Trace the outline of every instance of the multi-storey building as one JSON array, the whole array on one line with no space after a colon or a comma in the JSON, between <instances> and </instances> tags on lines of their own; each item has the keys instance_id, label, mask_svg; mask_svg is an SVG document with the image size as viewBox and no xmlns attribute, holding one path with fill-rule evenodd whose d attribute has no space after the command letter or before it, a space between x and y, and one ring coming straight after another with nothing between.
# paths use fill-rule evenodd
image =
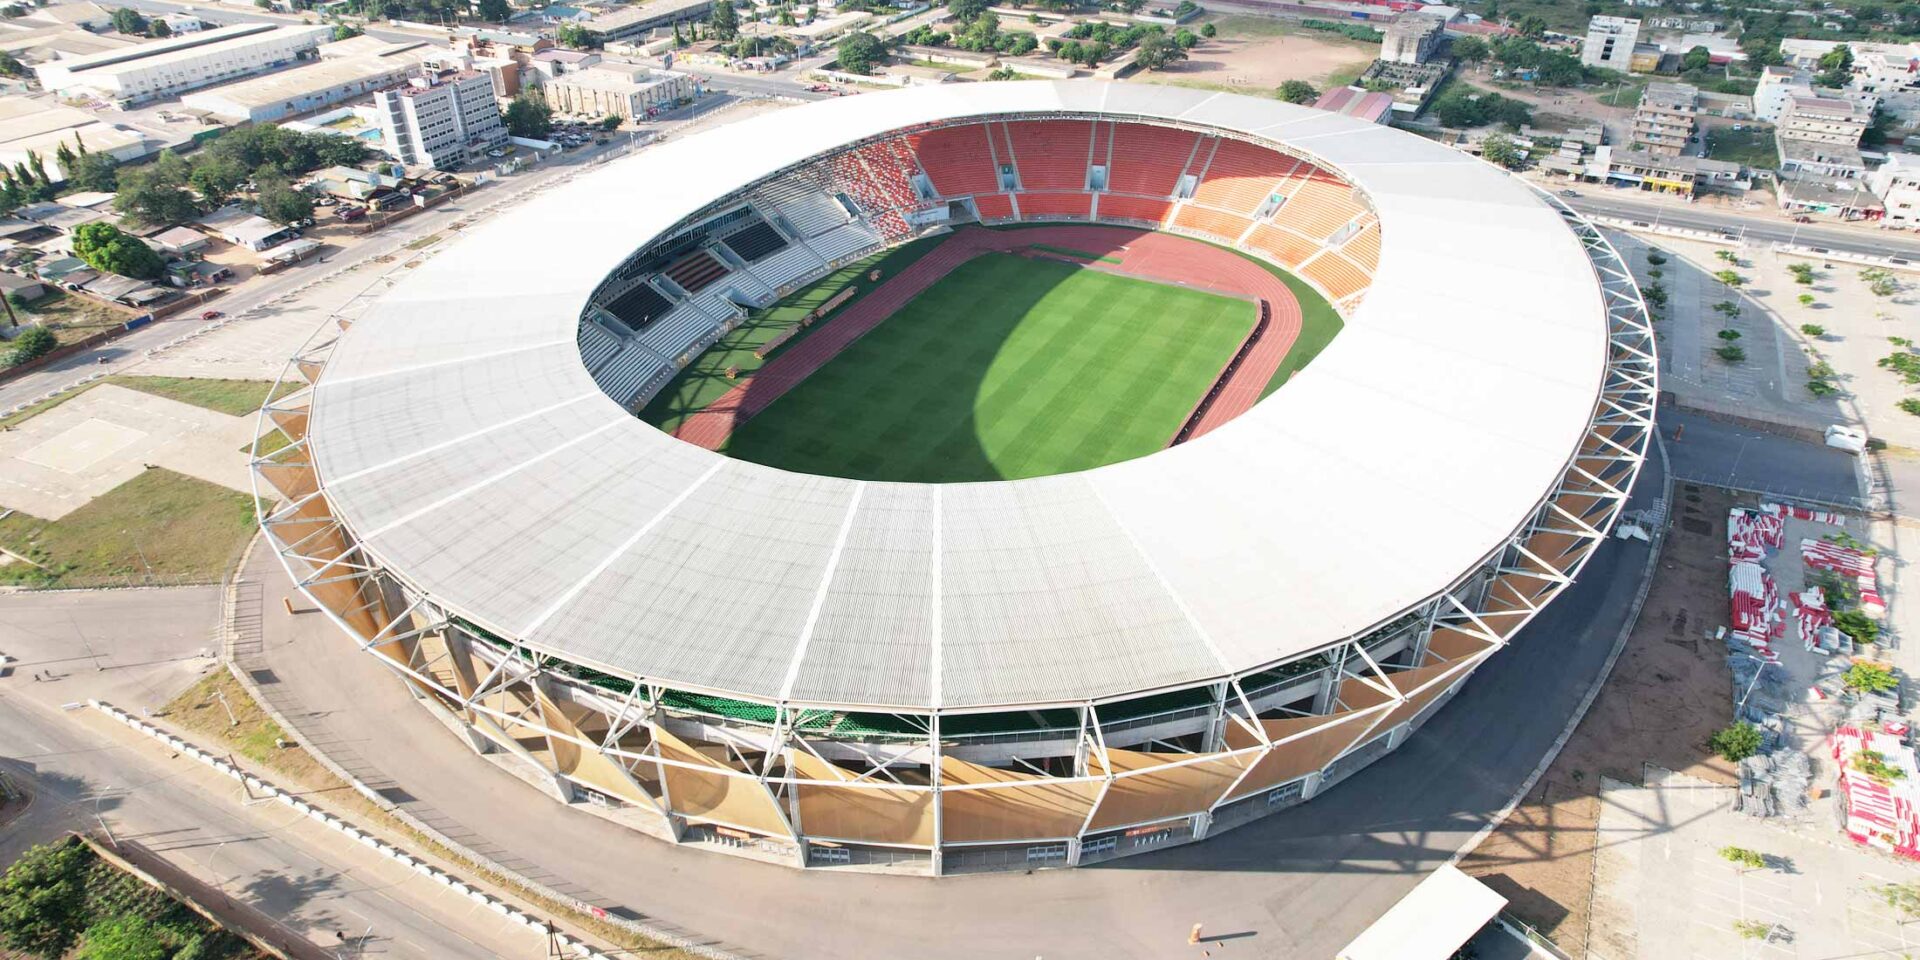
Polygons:
<instances>
[{"instance_id":1,"label":"multi-storey building","mask_svg":"<svg viewBox=\"0 0 1920 960\"><path fill-rule=\"evenodd\" d=\"M700 89L693 77L684 73L655 70L632 64L604 62L585 69L559 75L544 84L543 93L555 110L565 113L595 117L616 116L625 121L643 120L654 110L670 106L679 100L697 95Z\"/></svg>"},{"instance_id":2,"label":"multi-storey building","mask_svg":"<svg viewBox=\"0 0 1920 960\"><path fill-rule=\"evenodd\" d=\"M387 152L403 163L445 169L457 168L478 155L505 142L508 137L489 76L469 71L412 78L404 85L375 93L375 103Z\"/></svg>"},{"instance_id":3,"label":"multi-storey building","mask_svg":"<svg viewBox=\"0 0 1920 960\"><path fill-rule=\"evenodd\" d=\"M1380 59L1390 62L1413 64L1424 63L1436 54L1444 38L1444 20L1439 17L1418 12L1401 13L1384 31Z\"/></svg>"},{"instance_id":4,"label":"multi-storey building","mask_svg":"<svg viewBox=\"0 0 1920 960\"><path fill-rule=\"evenodd\" d=\"M1885 221L1894 226L1911 226L1920 223L1920 156L1898 153L1891 155L1887 162L1868 176L1867 182L1872 192L1880 198L1885 210Z\"/></svg>"},{"instance_id":5,"label":"multi-storey building","mask_svg":"<svg viewBox=\"0 0 1920 960\"><path fill-rule=\"evenodd\" d=\"M314 55L319 44L331 34L331 27L250 23L185 34L132 47L37 64L34 69L44 89L66 95L91 94L123 103L140 103L255 74Z\"/></svg>"},{"instance_id":6,"label":"multi-storey building","mask_svg":"<svg viewBox=\"0 0 1920 960\"><path fill-rule=\"evenodd\" d=\"M1606 16L1591 17L1582 53L1582 63L1590 67L1613 69L1624 73L1629 71L1642 22L1637 19Z\"/></svg>"},{"instance_id":7,"label":"multi-storey building","mask_svg":"<svg viewBox=\"0 0 1920 960\"><path fill-rule=\"evenodd\" d=\"M1685 84L1655 83L1646 88L1632 119L1631 144L1656 156L1676 156L1684 151L1692 135L1697 114L1698 89Z\"/></svg>"}]
</instances>

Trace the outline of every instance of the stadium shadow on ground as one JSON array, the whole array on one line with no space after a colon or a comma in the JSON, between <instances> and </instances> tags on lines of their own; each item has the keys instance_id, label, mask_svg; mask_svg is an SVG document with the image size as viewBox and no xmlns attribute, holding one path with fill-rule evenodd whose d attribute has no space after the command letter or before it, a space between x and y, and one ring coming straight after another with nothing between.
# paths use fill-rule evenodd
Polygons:
<instances>
[{"instance_id":1,"label":"stadium shadow on ground","mask_svg":"<svg viewBox=\"0 0 1920 960\"><path fill-rule=\"evenodd\" d=\"M1258 318L1252 304L1228 297L1090 270L1064 262L994 253L964 263L735 431L724 450L733 457L793 471L884 481L957 482L1010 479L1077 471L1163 450Z\"/></svg>"}]
</instances>

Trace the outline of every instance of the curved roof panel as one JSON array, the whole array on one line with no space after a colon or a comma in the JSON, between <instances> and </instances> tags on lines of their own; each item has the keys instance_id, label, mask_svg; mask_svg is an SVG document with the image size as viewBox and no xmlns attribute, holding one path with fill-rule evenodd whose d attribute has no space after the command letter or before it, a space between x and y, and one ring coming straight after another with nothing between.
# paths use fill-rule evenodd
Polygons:
<instances>
[{"instance_id":1,"label":"curved roof panel","mask_svg":"<svg viewBox=\"0 0 1920 960\"><path fill-rule=\"evenodd\" d=\"M1278 101L1138 84L1024 82L938 86L834 100L770 113L658 147L578 177L492 219L413 271L343 334L316 389L309 435L316 466L335 511L384 566L448 608L496 632L611 673L750 699L909 710L1046 704L1127 695L1262 668L1366 630L1427 600L1498 549L1551 491L1587 427L1605 371L1607 320L1590 261L1561 218L1523 184L1474 159L1413 135ZM1266 140L1337 170L1368 195L1382 222L1382 252L1370 291L1339 337L1288 385L1234 421L1178 448L1081 473L1000 483L894 484L802 475L723 457L666 436L602 395L579 360L574 327L594 288L636 248L749 184L851 142L911 126L980 116L1058 112L1202 125Z\"/></svg>"}]
</instances>

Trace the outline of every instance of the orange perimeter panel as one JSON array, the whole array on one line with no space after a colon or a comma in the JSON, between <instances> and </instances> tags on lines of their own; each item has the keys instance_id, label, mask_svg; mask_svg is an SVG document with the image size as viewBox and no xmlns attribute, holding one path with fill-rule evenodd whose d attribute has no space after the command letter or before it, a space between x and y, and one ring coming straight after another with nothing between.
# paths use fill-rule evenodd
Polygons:
<instances>
[{"instance_id":1,"label":"orange perimeter panel","mask_svg":"<svg viewBox=\"0 0 1920 960\"><path fill-rule=\"evenodd\" d=\"M1209 234L1227 243L1234 243L1252 222L1248 218L1187 205L1177 214L1174 221L1175 225Z\"/></svg>"},{"instance_id":2,"label":"orange perimeter panel","mask_svg":"<svg viewBox=\"0 0 1920 960\"><path fill-rule=\"evenodd\" d=\"M1099 200L1099 213L1102 218L1119 218L1158 224L1164 221L1172 205L1170 201L1165 200L1105 194Z\"/></svg>"},{"instance_id":3,"label":"orange perimeter panel","mask_svg":"<svg viewBox=\"0 0 1920 960\"><path fill-rule=\"evenodd\" d=\"M1024 193L1018 196L1022 217L1065 217L1077 219L1089 219L1091 208L1091 195L1084 193Z\"/></svg>"},{"instance_id":4,"label":"orange perimeter panel","mask_svg":"<svg viewBox=\"0 0 1920 960\"><path fill-rule=\"evenodd\" d=\"M973 198L981 220L1003 220L1013 217L1012 205L1007 195L994 193L977 195Z\"/></svg>"}]
</instances>

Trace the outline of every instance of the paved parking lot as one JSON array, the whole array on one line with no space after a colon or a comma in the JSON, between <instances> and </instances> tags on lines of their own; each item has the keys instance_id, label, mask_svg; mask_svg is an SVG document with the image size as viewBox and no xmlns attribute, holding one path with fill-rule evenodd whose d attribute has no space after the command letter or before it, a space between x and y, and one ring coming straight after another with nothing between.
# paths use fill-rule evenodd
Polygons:
<instances>
[{"instance_id":1,"label":"paved parking lot","mask_svg":"<svg viewBox=\"0 0 1920 960\"><path fill-rule=\"evenodd\" d=\"M1587 954L1593 960L1688 960L1908 957L1920 943L1920 931L1904 926L1874 889L1889 882L1914 882L1920 875L1913 867L1841 841L1809 839L1732 811L1735 789L1649 767L1645 787L1603 779L1596 878L1594 935ZM1769 861L1766 869L1740 869L1718 854L1727 845L1760 852ZM1777 931L1771 938L1743 937L1734 928L1739 921L1764 925ZM1814 805L1819 816L1828 816L1829 806L1823 799Z\"/></svg>"}]
</instances>

